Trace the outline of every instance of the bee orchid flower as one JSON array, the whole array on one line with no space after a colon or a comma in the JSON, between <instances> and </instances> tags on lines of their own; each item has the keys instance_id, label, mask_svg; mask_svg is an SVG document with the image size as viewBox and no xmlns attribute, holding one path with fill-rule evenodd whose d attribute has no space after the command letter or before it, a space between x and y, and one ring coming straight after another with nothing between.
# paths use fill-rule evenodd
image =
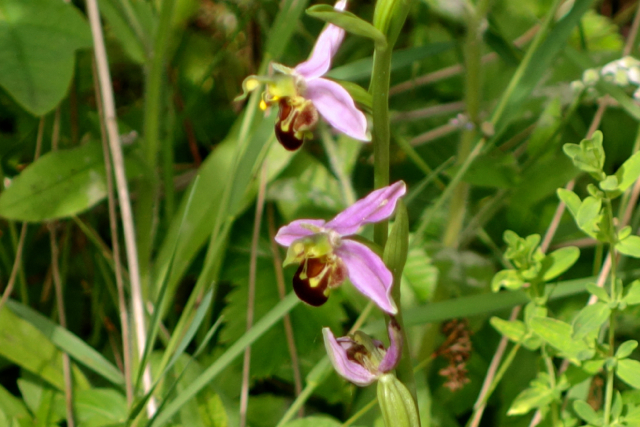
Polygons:
<instances>
[{"instance_id":1,"label":"bee orchid flower","mask_svg":"<svg viewBox=\"0 0 640 427\"><path fill-rule=\"evenodd\" d=\"M348 277L353 285L363 294L374 302L384 311L390 314L397 314L397 309L390 294L393 281L392 274L378 255L366 245L350 238L365 224L378 222L387 219L393 214L398 199L406 193L406 185L402 180L392 185L376 190L346 209L328 222L316 219L305 219L297 220L279 229L275 239L278 244L289 248L283 265L299 264L293 280L293 288L300 299L313 306L320 306L328 300L330 291L343 283Z\"/></svg>"},{"instance_id":2,"label":"bee orchid flower","mask_svg":"<svg viewBox=\"0 0 640 427\"><path fill-rule=\"evenodd\" d=\"M349 336L336 338L329 328L323 328L323 336L326 350L334 368L339 375L356 385L363 387L369 385L396 367L401 356L402 344L402 338L398 324L395 320L390 320L388 327L390 345L386 350L381 342L372 338L359 330Z\"/></svg>"},{"instance_id":3,"label":"bee orchid flower","mask_svg":"<svg viewBox=\"0 0 640 427\"><path fill-rule=\"evenodd\" d=\"M329 24L320 34L309 59L291 68L276 63L272 64L273 69L279 73L272 77L258 76L253 75L246 78L243 84L244 93L237 99L241 99L264 84L266 88L260 105L263 110L274 104L278 105L279 111L275 126L276 137L284 148L292 151L300 148L306 138L311 137L311 131L315 128L319 116L323 117L333 128L357 140L368 142L371 138L367 130L367 121L365 115L357 108L351 95L340 84L322 77L329 71L333 57L341 44L345 34L345 30L333 24ZM338 11L344 11L348 0L339 0L334 7Z\"/></svg>"}]
</instances>

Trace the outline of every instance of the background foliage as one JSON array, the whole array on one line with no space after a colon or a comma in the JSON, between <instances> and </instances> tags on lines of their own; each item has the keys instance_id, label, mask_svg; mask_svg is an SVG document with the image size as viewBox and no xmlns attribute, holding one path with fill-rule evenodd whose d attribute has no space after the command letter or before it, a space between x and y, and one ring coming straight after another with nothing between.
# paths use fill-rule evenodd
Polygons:
<instances>
[{"instance_id":1,"label":"background foliage","mask_svg":"<svg viewBox=\"0 0 640 427\"><path fill-rule=\"evenodd\" d=\"M270 60L293 66L306 58L324 23L305 14L309 1L99 0L104 30L127 181L131 191L141 279L140 296L132 290L122 226L111 235L107 197L112 190L101 144L106 142L102 95L98 93L92 34L84 1L0 0L0 217L0 286L10 298L0 308L0 426L71 425L65 405L71 401L77 426L137 425L238 426L244 349L251 343L248 426L293 426L382 425L377 409L366 410L376 392L348 385L329 370L320 332L324 325L343 335L365 310L364 330L383 336L381 313L366 311L367 301L348 284L338 289L321 309L310 309L290 295L292 271L280 269L283 252L272 244L273 230L296 218L329 218L373 189L372 146L334 135L324 124L296 154L285 151L273 138L274 111L260 112L256 96L245 103L233 102L246 75L267 73ZM633 340L638 338L638 291L637 196L629 196L637 177L639 107L633 96L633 82L605 81L591 84L585 71L637 52L637 30L632 25L638 2L522 0L463 1L415 0L391 57L391 181L405 180L411 237L409 257L402 278L402 303L415 366L420 410L423 426L527 426L538 409L546 425L603 425L607 401L606 373L616 371L608 407L613 425L640 425L640 364ZM158 413L149 420L138 353L132 350L132 371L125 372L122 334L128 332L132 346L137 342L135 309L123 327L117 277L122 262L126 304L139 302L146 311L147 346L143 362L151 367ZM327 77L368 88L374 47L369 40L348 34ZM482 385L503 335L510 339L497 383L482 415ZM618 300L594 286L611 246L624 255L614 265ZM580 163L580 143L599 128L604 136L595 164ZM255 259L255 326L246 331L252 255ZM348 10L371 22L374 4L353 0ZM452 345L465 337L472 345L457 359ZM553 219L561 199L571 212ZM295 402L303 404L307 419L296 419ZM72 378L73 396L65 396L65 378ZM590 292L601 300L584 309ZM63 354L71 358L70 374L64 371ZM608 337L605 323L610 319L616 333ZM570 183L574 193L556 191ZM562 376L563 361L574 361ZM531 301L519 314L511 309Z\"/></svg>"}]
</instances>

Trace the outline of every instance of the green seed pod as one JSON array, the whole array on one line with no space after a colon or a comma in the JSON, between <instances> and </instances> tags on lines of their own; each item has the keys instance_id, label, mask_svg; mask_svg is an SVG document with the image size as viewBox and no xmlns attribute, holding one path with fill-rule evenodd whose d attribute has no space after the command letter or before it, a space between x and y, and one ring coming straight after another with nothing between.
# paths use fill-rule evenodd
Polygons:
<instances>
[{"instance_id":1,"label":"green seed pod","mask_svg":"<svg viewBox=\"0 0 640 427\"><path fill-rule=\"evenodd\" d=\"M386 427L420 427L420 420L412 396L405 386L392 374L385 374L378 379L377 390L378 401L384 422Z\"/></svg>"}]
</instances>

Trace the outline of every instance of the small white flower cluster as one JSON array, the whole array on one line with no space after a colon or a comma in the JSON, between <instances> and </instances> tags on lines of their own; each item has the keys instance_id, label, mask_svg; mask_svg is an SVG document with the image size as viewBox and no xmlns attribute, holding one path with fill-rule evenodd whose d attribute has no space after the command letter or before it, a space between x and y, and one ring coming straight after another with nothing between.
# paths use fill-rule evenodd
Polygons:
<instances>
[{"instance_id":1,"label":"small white flower cluster","mask_svg":"<svg viewBox=\"0 0 640 427\"><path fill-rule=\"evenodd\" d=\"M589 69L585 70L581 80L572 82L571 86L577 92L584 90L585 88L589 91L594 91L594 87L601 78L623 88L631 87L635 86L633 95L633 99L640 100L640 60L630 56L626 56L622 58L611 62L607 64L600 69Z\"/></svg>"}]
</instances>

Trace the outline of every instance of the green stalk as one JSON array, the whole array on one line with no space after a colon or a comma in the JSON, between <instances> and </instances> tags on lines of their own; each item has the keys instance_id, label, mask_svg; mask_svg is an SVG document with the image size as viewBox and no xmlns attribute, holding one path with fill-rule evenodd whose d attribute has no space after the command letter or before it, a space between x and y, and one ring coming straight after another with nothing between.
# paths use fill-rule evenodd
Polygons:
<instances>
[{"instance_id":1,"label":"green stalk","mask_svg":"<svg viewBox=\"0 0 640 427\"><path fill-rule=\"evenodd\" d=\"M609 236L611 264L610 275L610 293L612 301L617 301L620 297L616 291L616 272L617 266L615 246L617 237L613 216L613 211L610 198L606 197L605 204L610 222L610 229L611 235ZM610 427L611 410L613 399L613 393L614 373L615 367L607 368L607 373L605 393L604 418L604 427ZM609 323L609 329L608 334L609 342L608 357L613 359L615 352L615 308L610 312Z\"/></svg>"},{"instance_id":2,"label":"green stalk","mask_svg":"<svg viewBox=\"0 0 640 427\"><path fill-rule=\"evenodd\" d=\"M161 6L157 32L153 48L153 54L149 57L146 68L147 78L145 82L145 103L143 129L144 141L143 152L147 167L148 179L141 180L138 190L138 202L136 212L138 251L140 263L140 273L143 284L149 282L149 274L150 262L157 211L157 205L159 190L157 171L159 164L160 140L160 118L163 102L163 85L165 78L165 64L171 30L171 20L176 0L164 0ZM142 287L148 291L148 285Z\"/></svg>"},{"instance_id":3,"label":"green stalk","mask_svg":"<svg viewBox=\"0 0 640 427\"><path fill-rule=\"evenodd\" d=\"M372 74L370 91L372 95L373 136L372 140L374 151L374 188L381 188L389 185L389 155L390 135L388 99L390 79L390 70L392 49L388 45L383 47L377 46L374 53ZM382 247L385 245L388 232L388 221L382 221L374 226L374 241Z\"/></svg>"}]
</instances>

